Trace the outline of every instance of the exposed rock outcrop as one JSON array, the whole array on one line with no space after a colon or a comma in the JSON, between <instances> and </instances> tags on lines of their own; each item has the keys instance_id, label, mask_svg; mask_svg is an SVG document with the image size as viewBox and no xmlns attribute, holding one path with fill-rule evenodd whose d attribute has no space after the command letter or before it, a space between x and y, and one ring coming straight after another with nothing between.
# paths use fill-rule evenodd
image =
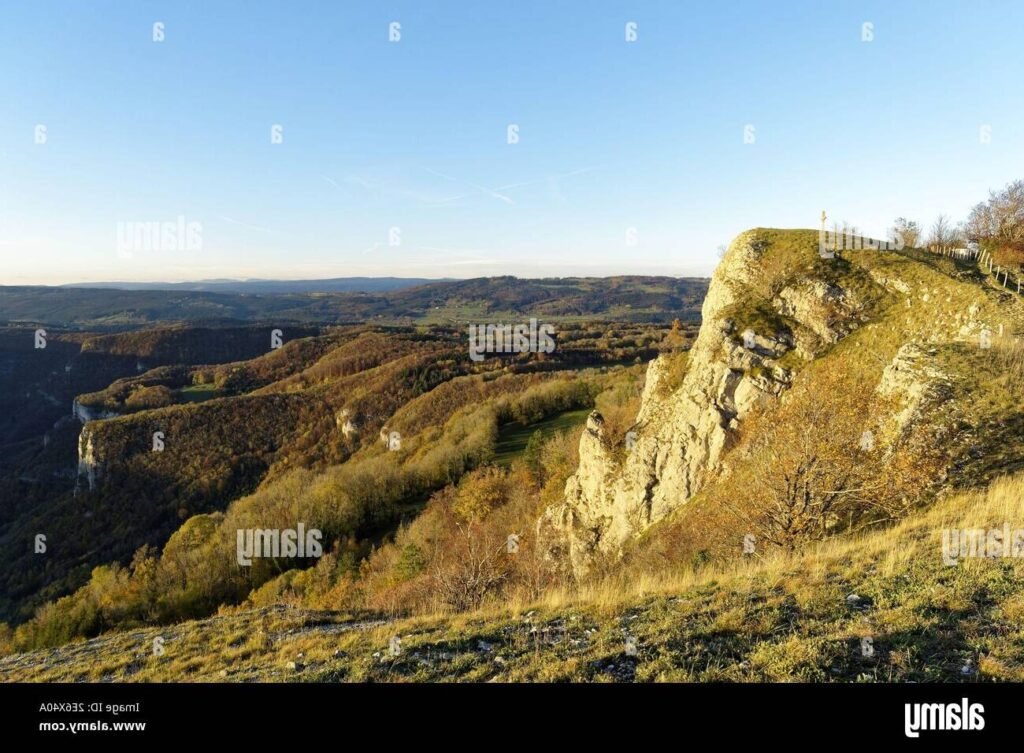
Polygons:
<instances>
[{"instance_id":1,"label":"exposed rock outcrop","mask_svg":"<svg viewBox=\"0 0 1024 753\"><path fill-rule=\"evenodd\" d=\"M78 484L84 478L90 491L93 491L102 472L102 465L93 435L89 428L85 426L79 435L78 448Z\"/></svg>"},{"instance_id":2,"label":"exposed rock outcrop","mask_svg":"<svg viewBox=\"0 0 1024 753\"><path fill-rule=\"evenodd\" d=\"M926 408L933 407L949 399L953 392L950 377L936 364L936 352L934 348L928 349L916 343L907 343L901 347L892 362L884 368L877 390L878 395L889 400L899 408L891 415L887 429L891 434L890 440L906 433L921 417Z\"/></svg>"},{"instance_id":3,"label":"exposed rock outcrop","mask_svg":"<svg viewBox=\"0 0 1024 753\"><path fill-rule=\"evenodd\" d=\"M335 418L337 427L340 428L344 436L348 438L358 435L358 427L348 409L344 409L337 413Z\"/></svg>"},{"instance_id":4,"label":"exposed rock outcrop","mask_svg":"<svg viewBox=\"0 0 1024 753\"><path fill-rule=\"evenodd\" d=\"M722 470L724 453L735 440L739 424L759 401L775 399L790 386L792 373L782 360L792 351L797 360L812 358L844 337L864 319L864 303L834 280L804 279L788 284L779 281L793 271L770 272L786 259L762 263L768 245L757 231L748 231L735 240L713 276L702 310L703 325L690 353L687 371L678 389L667 391L665 356L650 363L631 448L624 458L606 443L600 414L591 414L581 439L579 470L567 481L564 502L545 511L537 527L548 546L567 554L576 573L586 572L596 557L618 555L624 543L692 498L706 483ZM765 312L778 323L774 326L764 325L764 315L749 326L742 318L750 311Z\"/></svg>"},{"instance_id":5,"label":"exposed rock outcrop","mask_svg":"<svg viewBox=\"0 0 1024 753\"><path fill-rule=\"evenodd\" d=\"M84 425L90 421L107 419L119 416L120 414L114 411L104 410L89 406L84 405L76 399L73 403L72 415L76 418Z\"/></svg>"}]
</instances>

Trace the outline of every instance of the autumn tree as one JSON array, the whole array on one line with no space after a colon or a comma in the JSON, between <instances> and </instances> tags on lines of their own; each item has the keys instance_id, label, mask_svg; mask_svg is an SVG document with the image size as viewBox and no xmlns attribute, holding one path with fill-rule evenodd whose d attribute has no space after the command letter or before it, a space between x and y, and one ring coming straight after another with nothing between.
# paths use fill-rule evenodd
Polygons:
<instances>
[{"instance_id":1,"label":"autumn tree","mask_svg":"<svg viewBox=\"0 0 1024 753\"><path fill-rule=\"evenodd\" d=\"M470 473L459 483L452 508L454 513L462 520L467 522L478 521L507 500L507 482L505 472L500 468L493 466L486 466Z\"/></svg>"},{"instance_id":2,"label":"autumn tree","mask_svg":"<svg viewBox=\"0 0 1024 753\"><path fill-rule=\"evenodd\" d=\"M915 221L900 217L895 220L893 229L897 239L902 239L904 247L911 248L917 248L921 238L921 230L919 224Z\"/></svg>"},{"instance_id":3,"label":"autumn tree","mask_svg":"<svg viewBox=\"0 0 1024 753\"><path fill-rule=\"evenodd\" d=\"M999 191L991 191L988 200L978 204L972 209L965 225L965 232L973 239L982 242L993 254L996 262L1000 264L1024 263L1024 180L1017 180Z\"/></svg>"},{"instance_id":4,"label":"autumn tree","mask_svg":"<svg viewBox=\"0 0 1024 753\"><path fill-rule=\"evenodd\" d=\"M790 551L810 541L821 539L833 532L892 519L908 506L908 501L926 485L928 477L935 469L931 463L895 462L892 446L882 447L865 406L880 403L868 381L828 370L794 387L774 409L749 417L745 431L745 456L733 489L743 490L741 499L724 504L761 540Z\"/></svg>"},{"instance_id":5,"label":"autumn tree","mask_svg":"<svg viewBox=\"0 0 1024 753\"><path fill-rule=\"evenodd\" d=\"M172 391L164 385L156 385L154 386L143 386L133 391L125 400L125 407L133 411L165 407L174 403L174 397Z\"/></svg>"},{"instance_id":6,"label":"autumn tree","mask_svg":"<svg viewBox=\"0 0 1024 753\"><path fill-rule=\"evenodd\" d=\"M682 349L686 342L682 322L676 317L672 322L670 331L666 334L664 342L664 348L671 351Z\"/></svg>"},{"instance_id":7,"label":"autumn tree","mask_svg":"<svg viewBox=\"0 0 1024 753\"><path fill-rule=\"evenodd\" d=\"M975 238L996 240L1009 244L1024 244L1024 179L1009 183L1003 190L990 192L989 200L980 203L973 208L967 221L968 232Z\"/></svg>"},{"instance_id":8,"label":"autumn tree","mask_svg":"<svg viewBox=\"0 0 1024 753\"><path fill-rule=\"evenodd\" d=\"M488 596L497 593L502 585L510 576L510 563L507 554L507 536L491 527L472 521L456 520L444 546L436 553L432 564L431 573L434 589L445 605L460 612L479 607Z\"/></svg>"}]
</instances>

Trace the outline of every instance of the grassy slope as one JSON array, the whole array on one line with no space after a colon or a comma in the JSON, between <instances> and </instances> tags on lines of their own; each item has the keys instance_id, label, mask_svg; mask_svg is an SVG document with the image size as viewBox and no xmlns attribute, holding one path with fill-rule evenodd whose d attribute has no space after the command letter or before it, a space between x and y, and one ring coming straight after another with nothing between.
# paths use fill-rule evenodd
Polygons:
<instances>
[{"instance_id":1,"label":"grassy slope","mask_svg":"<svg viewBox=\"0 0 1024 753\"><path fill-rule=\"evenodd\" d=\"M0 679L7 681L190 681L632 681L911 681L1024 680L1024 561L1018 559L967 559L952 567L942 563L943 528L1024 527L1024 475L1000 480L983 493L954 495L894 527L845 540L831 540L802 555L741 563L728 570L682 576L675 581L608 583L576 595L554 594L540 604L502 605L483 612L382 623L371 616L275 609L237 612L197 622L111 635L53 650L11 656L0 660ZM401 653L387 656L391 636L401 636ZM155 637L164 637L164 655L155 657L152 648ZM627 655L627 638L636 638L636 656ZM866 657L861 645L869 637L874 654Z\"/></svg>"},{"instance_id":2,"label":"grassy slope","mask_svg":"<svg viewBox=\"0 0 1024 753\"><path fill-rule=\"evenodd\" d=\"M507 423L499 428L493 461L497 465L508 466L523 453L531 436L539 430L545 437L560 431L570 430L584 422L592 409L586 408L563 412L539 422L526 425L516 422Z\"/></svg>"}]
</instances>

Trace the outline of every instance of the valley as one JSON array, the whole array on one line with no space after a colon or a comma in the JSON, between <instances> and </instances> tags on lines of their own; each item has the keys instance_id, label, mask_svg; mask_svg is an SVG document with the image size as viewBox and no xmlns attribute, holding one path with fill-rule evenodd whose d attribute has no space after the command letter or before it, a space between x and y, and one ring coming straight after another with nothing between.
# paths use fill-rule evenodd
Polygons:
<instances>
[{"instance_id":1,"label":"valley","mask_svg":"<svg viewBox=\"0 0 1024 753\"><path fill-rule=\"evenodd\" d=\"M44 601L63 595L88 582L92 568L116 562L125 567L141 547L160 548L187 519L225 511L232 502L256 491L260 485L302 469L316 471L380 453L376 435L386 428L403 432L406 449L438 440L418 438L433 423L443 425L474 398L489 404L480 416L482 435L458 449L458 457L431 459L428 479L418 472L391 495L388 508L344 526L344 533L376 542L427 499L442 477L454 479L492 452L491 434L501 422L525 420L529 426L565 405L592 405L588 386L568 397L540 394L543 382L558 388L573 378L583 387L608 370L648 359L657 352L666 330L657 313L649 324L560 323L559 350L552 355L510 354L502 359L473 362L458 329L451 324L379 325L316 325L158 322L105 333L56 328L41 310L39 324L49 328L46 348L34 348L34 328L12 325L0 330L13 387L8 423L0 435L3 500L0 522L4 580L0 616L19 623ZM86 314L79 327L108 316L121 301L97 290L93 304L110 308ZM527 413L516 412L508 397L527 392ZM44 558L29 545L41 533L49 547ZM7 315L10 290L0 288L0 317ZM21 390L45 395L45 400L24 401ZM462 298L465 285L453 283L450 295ZM159 292L143 291L131 295L161 297ZM629 283L614 281L612 288L629 288ZM273 349L275 332L282 346Z\"/></svg>"}]
</instances>

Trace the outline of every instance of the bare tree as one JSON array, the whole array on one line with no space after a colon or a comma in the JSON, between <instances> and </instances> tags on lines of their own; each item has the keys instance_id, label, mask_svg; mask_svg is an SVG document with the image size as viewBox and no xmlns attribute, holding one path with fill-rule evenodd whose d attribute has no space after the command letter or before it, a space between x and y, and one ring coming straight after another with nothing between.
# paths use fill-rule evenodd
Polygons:
<instances>
[{"instance_id":1,"label":"bare tree","mask_svg":"<svg viewBox=\"0 0 1024 753\"><path fill-rule=\"evenodd\" d=\"M986 202L981 202L974 207L971 211L966 222L966 230L968 237L978 240L987 240L993 237L992 229L994 224L992 219L990 205Z\"/></svg>"},{"instance_id":2,"label":"bare tree","mask_svg":"<svg viewBox=\"0 0 1024 753\"><path fill-rule=\"evenodd\" d=\"M1024 180L1019 180L1011 183L1000 191L991 191L988 201L980 203L973 208L967 221L966 230L971 237L981 240L990 240L1009 245L1024 245Z\"/></svg>"},{"instance_id":3,"label":"bare tree","mask_svg":"<svg viewBox=\"0 0 1024 753\"><path fill-rule=\"evenodd\" d=\"M434 588L444 603L457 611L464 611L479 607L486 597L497 592L510 576L506 553L507 540L477 522L455 522L454 538L449 547L439 549L435 554L431 575Z\"/></svg>"},{"instance_id":4,"label":"bare tree","mask_svg":"<svg viewBox=\"0 0 1024 753\"><path fill-rule=\"evenodd\" d=\"M944 252L956 247L960 237L960 233L957 227L949 220L948 216L944 214L940 214L936 219L932 226L928 243L931 250L939 252Z\"/></svg>"},{"instance_id":5,"label":"bare tree","mask_svg":"<svg viewBox=\"0 0 1024 753\"><path fill-rule=\"evenodd\" d=\"M875 404L880 416L891 414L890 405L882 405L867 379L847 377L837 372L824 372L812 382L795 386L785 400L773 410L751 417L745 430L745 459L736 472L743 475L736 485L746 491L742 497L723 503L760 540L790 551L839 530L849 530L896 518L937 473L937 460L919 453L894 454L895 446L878 447L865 406Z\"/></svg>"},{"instance_id":6,"label":"bare tree","mask_svg":"<svg viewBox=\"0 0 1024 753\"><path fill-rule=\"evenodd\" d=\"M921 229L917 222L903 217L895 219L893 231L897 239L902 239L904 247L913 248L917 248L921 238Z\"/></svg>"}]
</instances>

